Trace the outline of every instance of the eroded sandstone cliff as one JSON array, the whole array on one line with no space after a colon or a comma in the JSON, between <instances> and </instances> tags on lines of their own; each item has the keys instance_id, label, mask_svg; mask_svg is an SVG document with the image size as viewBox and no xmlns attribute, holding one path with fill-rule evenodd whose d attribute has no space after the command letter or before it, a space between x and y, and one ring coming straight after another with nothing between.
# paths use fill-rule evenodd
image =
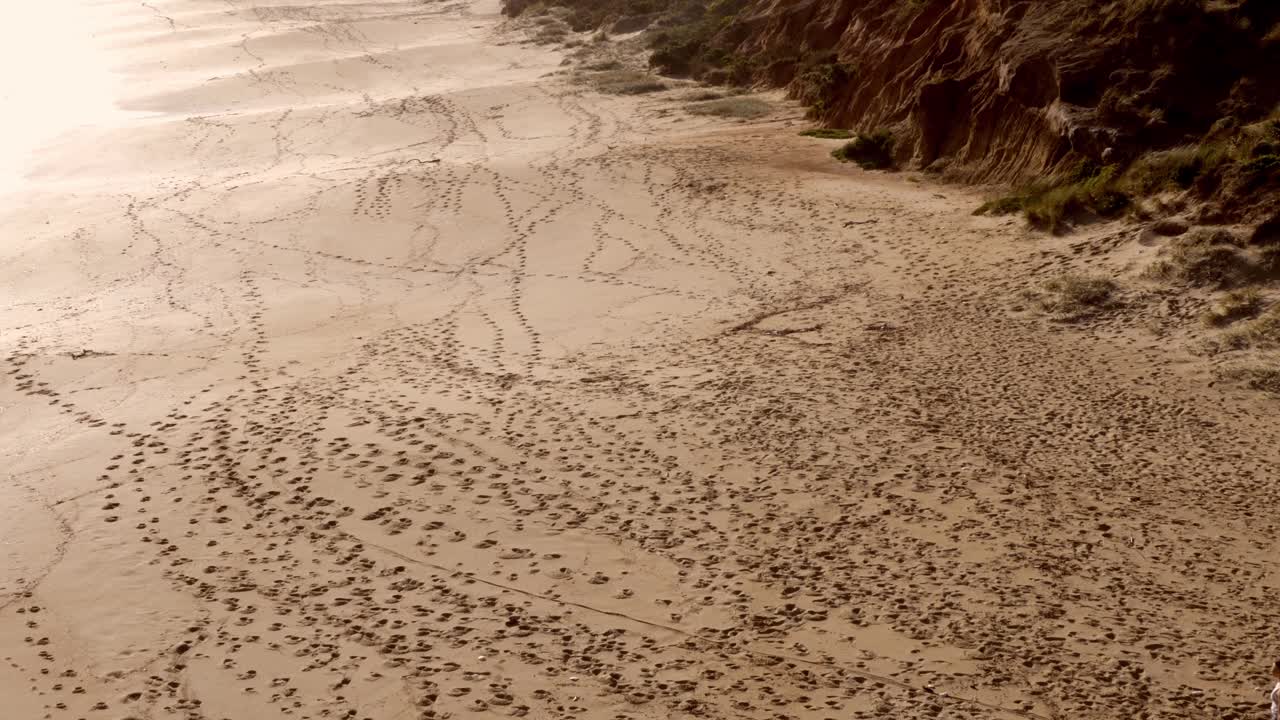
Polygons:
<instances>
[{"instance_id":1,"label":"eroded sandstone cliff","mask_svg":"<svg viewBox=\"0 0 1280 720\"><path fill-rule=\"evenodd\" d=\"M652 64L662 72L718 83L785 86L826 126L892 133L897 164L938 171L959 180L1014 183L1052 176L1090 179L1098 186L1123 178L1123 188L1108 188L1097 214L1125 207L1131 195L1174 188L1201 197L1210 215L1239 217L1263 215L1280 182L1280 87L1280 3L1275 0L711 0L543 0L538 4L567 7L572 27L629 30L646 26ZM528 0L506 0L508 12L516 14L529 7ZM1173 148L1182 148L1176 156L1155 157Z\"/></svg>"},{"instance_id":2,"label":"eroded sandstone cliff","mask_svg":"<svg viewBox=\"0 0 1280 720\"><path fill-rule=\"evenodd\" d=\"M713 43L738 58L753 58L753 80L790 85L795 93L812 97L819 117L828 124L866 129L893 125L899 138L898 153L924 167L946 165L969 179L1012 180L1022 175L1043 173L1082 158L1108 162L1129 159L1145 151L1199 141L1218 123L1247 123L1269 114L1280 100L1280 81L1274 74L1280 62L1280 4L1269 0L1209 3L1192 0L754 0L717 31Z\"/></svg>"}]
</instances>

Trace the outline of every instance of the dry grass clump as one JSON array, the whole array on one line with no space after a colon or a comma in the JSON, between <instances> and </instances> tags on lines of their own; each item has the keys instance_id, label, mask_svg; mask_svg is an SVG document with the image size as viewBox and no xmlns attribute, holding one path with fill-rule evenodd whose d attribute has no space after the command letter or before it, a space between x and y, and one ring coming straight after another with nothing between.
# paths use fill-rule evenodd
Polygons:
<instances>
[{"instance_id":1,"label":"dry grass clump","mask_svg":"<svg viewBox=\"0 0 1280 720\"><path fill-rule=\"evenodd\" d=\"M1255 317L1262 309L1264 304L1262 294L1256 288L1247 288L1230 292L1218 300L1202 314L1202 320L1208 327L1223 327L1241 320Z\"/></svg>"},{"instance_id":2,"label":"dry grass clump","mask_svg":"<svg viewBox=\"0 0 1280 720\"><path fill-rule=\"evenodd\" d=\"M1275 305L1254 319L1237 324L1221 334L1217 341L1218 347L1223 350L1238 350L1257 349L1266 350L1280 348L1280 305Z\"/></svg>"},{"instance_id":3,"label":"dry grass clump","mask_svg":"<svg viewBox=\"0 0 1280 720\"><path fill-rule=\"evenodd\" d=\"M1189 192L1201 198L1219 195L1246 199L1280 182L1280 122L1274 119L1210 134L1202 143L1146 153L1123 168L1119 165L1101 166L1085 161L1068 171L1015 188L1011 193L984 203L974 213L999 215L1023 212L1032 226L1055 233L1065 232L1075 224L1099 218L1114 218L1131 207L1134 199L1166 191Z\"/></svg>"},{"instance_id":4,"label":"dry grass clump","mask_svg":"<svg viewBox=\"0 0 1280 720\"><path fill-rule=\"evenodd\" d=\"M1038 309L1047 314L1062 319L1073 319L1080 318L1114 305L1117 286L1114 281L1104 276L1073 273L1067 273L1042 283L1041 291L1030 293L1029 297Z\"/></svg>"},{"instance_id":5,"label":"dry grass clump","mask_svg":"<svg viewBox=\"0 0 1280 720\"><path fill-rule=\"evenodd\" d=\"M1004 215L1022 211L1032 227L1054 233L1064 232L1076 222L1085 219L1114 217L1129 206L1130 200L1128 194L1119 189L1116 180L1118 172L1115 166L1097 167L1087 163L1082 163L1069 172L1024 185L1008 195L988 201L975 210L975 214Z\"/></svg>"},{"instance_id":6,"label":"dry grass clump","mask_svg":"<svg viewBox=\"0 0 1280 720\"><path fill-rule=\"evenodd\" d=\"M703 102L723 99L726 95L724 92L708 88L701 88L690 91L681 98L688 102Z\"/></svg>"},{"instance_id":7,"label":"dry grass clump","mask_svg":"<svg viewBox=\"0 0 1280 720\"><path fill-rule=\"evenodd\" d=\"M1127 191L1139 195L1147 195L1166 190L1189 189L1200 177L1215 173L1230 159L1227 143L1219 142L1201 145L1191 145L1150 153L1136 160L1125 172L1122 179Z\"/></svg>"},{"instance_id":8,"label":"dry grass clump","mask_svg":"<svg viewBox=\"0 0 1280 720\"><path fill-rule=\"evenodd\" d=\"M1219 379L1231 382L1241 382L1251 389L1280 395L1280 369L1263 366L1238 366L1220 370L1217 374Z\"/></svg>"},{"instance_id":9,"label":"dry grass clump","mask_svg":"<svg viewBox=\"0 0 1280 720\"><path fill-rule=\"evenodd\" d=\"M620 69L600 72L587 76L587 80L599 91L610 94L633 95L664 91L668 89L668 85L653 75L633 70Z\"/></svg>"},{"instance_id":10,"label":"dry grass clump","mask_svg":"<svg viewBox=\"0 0 1280 720\"><path fill-rule=\"evenodd\" d=\"M1207 245L1171 244L1165 251L1165 256L1148 267L1143 274L1150 279L1168 282L1178 282L1199 287L1225 287L1244 279L1249 269L1248 260L1239 249L1228 245Z\"/></svg>"},{"instance_id":11,"label":"dry grass clump","mask_svg":"<svg viewBox=\"0 0 1280 720\"><path fill-rule=\"evenodd\" d=\"M571 33L569 26L561 19L553 15L539 15L534 22L537 29L532 38L535 43L544 45L557 43L565 41Z\"/></svg>"},{"instance_id":12,"label":"dry grass clump","mask_svg":"<svg viewBox=\"0 0 1280 720\"><path fill-rule=\"evenodd\" d=\"M1280 252L1270 247L1258 248L1249 246L1239 237L1224 229L1196 228L1184 235L1174 239L1161 251L1161 257L1144 271L1144 275L1150 279L1194 286L1223 288L1275 277L1280 268Z\"/></svg>"},{"instance_id":13,"label":"dry grass clump","mask_svg":"<svg viewBox=\"0 0 1280 720\"><path fill-rule=\"evenodd\" d=\"M685 109L692 114L745 119L751 119L761 117L773 111L773 105L757 98L743 97L728 97L689 105Z\"/></svg>"}]
</instances>

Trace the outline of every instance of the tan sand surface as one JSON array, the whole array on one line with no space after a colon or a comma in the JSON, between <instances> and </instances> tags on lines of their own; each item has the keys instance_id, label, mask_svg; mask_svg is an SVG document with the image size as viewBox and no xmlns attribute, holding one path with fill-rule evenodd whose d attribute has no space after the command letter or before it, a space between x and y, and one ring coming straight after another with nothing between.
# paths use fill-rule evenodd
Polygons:
<instances>
[{"instance_id":1,"label":"tan sand surface","mask_svg":"<svg viewBox=\"0 0 1280 720\"><path fill-rule=\"evenodd\" d=\"M495 0L428 2L201 0L69 0L65 12L84 12L118 81L119 111L48 140L0 205L0 697L0 719L192 720L465 718L1239 718L1261 716L1265 665L1279 652L1275 404L1209 386L1190 356L1122 318L1082 326L1053 324L1010 305L1043 272L1092 264L1124 228L1058 240L1026 235L1008 221L971 217L976 195L833 163L827 142L801 137L794 107L752 124L684 114L678 90L642 96L603 96L563 72L564 51L526 42L527 30L501 20Z\"/></svg>"}]
</instances>

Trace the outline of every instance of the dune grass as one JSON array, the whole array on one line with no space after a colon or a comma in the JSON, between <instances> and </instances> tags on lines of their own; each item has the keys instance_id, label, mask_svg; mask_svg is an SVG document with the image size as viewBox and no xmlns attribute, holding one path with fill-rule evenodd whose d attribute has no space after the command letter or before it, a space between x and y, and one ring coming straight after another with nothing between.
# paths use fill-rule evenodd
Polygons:
<instances>
[{"instance_id":1,"label":"dune grass","mask_svg":"<svg viewBox=\"0 0 1280 720\"><path fill-rule=\"evenodd\" d=\"M616 69L591 74L587 76L588 82L601 92L610 94L627 95L634 95L665 91L669 88L668 84L655 76L639 71L620 69Z\"/></svg>"},{"instance_id":2,"label":"dune grass","mask_svg":"<svg viewBox=\"0 0 1280 720\"><path fill-rule=\"evenodd\" d=\"M1280 395L1280 369L1262 365L1248 365L1226 368L1217 373L1219 378L1231 382L1239 382L1254 390Z\"/></svg>"},{"instance_id":3,"label":"dune grass","mask_svg":"<svg viewBox=\"0 0 1280 720\"><path fill-rule=\"evenodd\" d=\"M1072 225L1094 219L1115 217L1131 207L1135 199L1166 192L1195 192L1203 196L1229 189L1229 194L1247 195L1270 183L1280 182L1280 119L1273 119L1210 135L1201 143L1150 152L1125 165L1100 165L1085 161L1066 171L1016 187L1009 193L986 202L974 214L1002 215L1022 212L1032 226L1054 233L1068 231Z\"/></svg>"},{"instance_id":4,"label":"dune grass","mask_svg":"<svg viewBox=\"0 0 1280 720\"><path fill-rule=\"evenodd\" d=\"M1224 327L1239 321L1257 316L1262 309L1264 304L1262 294L1255 288L1247 288L1228 292L1202 313L1201 320L1208 327Z\"/></svg>"},{"instance_id":5,"label":"dune grass","mask_svg":"<svg viewBox=\"0 0 1280 720\"><path fill-rule=\"evenodd\" d=\"M802 131L798 134L801 136L823 139L845 140L854 138L854 134L849 130L830 128L815 128Z\"/></svg>"},{"instance_id":6,"label":"dune grass","mask_svg":"<svg viewBox=\"0 0 1280 720\"><path fill-rule=\"evenodd\" d=\"M1218 337L1218 346L1225 350L1247 350L1251 349L1270 350L1280 348L1280 305L1276 305L1251 320L1238 323Z\"/></svg>"},{"instance_id":7,"label":"dune grass","mask_svg":"<svg viewBox=\"0 0 1280 720\"><path fill-rule=\"evenodd\" d=\"M1068 172L1024 185L1008 195L988 201L976 210L975 214L1002 215L1023 212L1031 226L1053 233L1059 233L1068 229L1072 223L1087 217L1113 217L1129 206L1129 196L1116 186L1117 166L1099 167L1083 163Z\"/></svg>"},{"instance_id":8,"label":"dune grass","mask_svg":"<svg viewBox=\"0 0 1280 720\"><path fill-rule=\"evenodd\" d=\"M1039 291L1029 293L1029 298L1038 309L1048 315L1065 320L1081 318L1115 304L1115 294L1118 288L1114 281L1104 276L1078 273L1067 273L1043 282Z\"/></svg>"},{"instance_id":9,"label":"dune grass","mask_svg":"<svg viewBox=\"0 0 1280 720\"><path fill-rule=\"evenodd\" d=\"M774 109L771 104L758 98L742 97L728 97L687 105L686 110L692 114L744 119L753 119L769 114Z\"/></svg>"}]
</instances>

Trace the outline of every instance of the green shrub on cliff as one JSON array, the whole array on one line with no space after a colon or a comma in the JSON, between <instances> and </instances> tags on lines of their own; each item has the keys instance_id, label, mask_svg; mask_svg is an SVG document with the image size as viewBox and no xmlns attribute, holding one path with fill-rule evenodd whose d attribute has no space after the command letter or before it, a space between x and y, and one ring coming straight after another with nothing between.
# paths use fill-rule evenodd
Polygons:
<instances>
[{"instance_id":1,"label":"green shrub on cliff","mask_svg":"<svg viewBox=\"0 0 1280 720\"><path fill-rule=\"evenodd\" d=\"M832 55L821 59L803 64L791 86L793 94L797 100L811 109L811 115L821 116L826 109L831 98L839 88L851 81L853 76L853 68L849 64L837 62Z\"/></svg>"},{"instance_id":2,"label":"green shrub on cliff","mask_svg":"<svg viewBox=\"0 0 1280 720\"><path fill-rule=\"evenodd\" d=\"M894 166L893 154L894 140L891 132L885 129L881 129L868 134L860 133L852 140L832 152L832 155L843 162L854 162L864 169L888 169Z\"/></svg>"}]
</instances>

